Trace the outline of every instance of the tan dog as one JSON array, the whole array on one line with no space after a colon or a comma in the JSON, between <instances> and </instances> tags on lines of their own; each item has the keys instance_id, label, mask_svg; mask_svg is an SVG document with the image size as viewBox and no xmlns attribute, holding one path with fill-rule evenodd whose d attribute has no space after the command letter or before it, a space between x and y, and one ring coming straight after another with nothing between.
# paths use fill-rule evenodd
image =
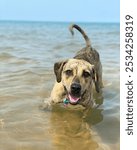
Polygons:
<instances>
[{"instance_id":1,"label":"tan dog","mask_svg":"<svg viewBox=\"0 0 137 150\"><path fill-rule=\"evenodd\" d=\"M74 34L73 32L73 28L75 28L80 32L81 32L83 36L86 41L86 47L79 51L74 58L70 59L60 62L55 63L54 66L54 70L56 77L56 82L51 93L51 97L50 102L45 102L49 104L54 103L58 103L63 102L66 104L70 104L74 105L79 104L87 108L88 107L93 107L94 102L93 97L93 89L97 89L95 90L99 93L102 86L102 68L98 52L94 49L91 46L89 38L87 36L83 30L77 25L73 24L69 28L72 34Z\"/></svg>"}]
</instances>

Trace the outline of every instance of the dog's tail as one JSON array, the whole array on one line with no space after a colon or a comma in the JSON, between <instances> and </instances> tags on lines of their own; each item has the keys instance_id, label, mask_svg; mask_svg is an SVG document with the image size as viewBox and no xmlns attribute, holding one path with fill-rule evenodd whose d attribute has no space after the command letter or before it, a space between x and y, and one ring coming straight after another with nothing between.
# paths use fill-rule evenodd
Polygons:
<instances>
[{"instance_id":1,"label":"dog's tail","mask_svg":"<svg viewBox=\"0 0 137 150\"><path fill-rule=\"evenodd\" d=\"M89 47L91 47L91 43L88 37L85 33L78 25L74 24L72 24L69 28L70 31L73 36L74 34L73 28L77 29L83 36L86 42L86 46Z\"/></svg>"}]
</instances>

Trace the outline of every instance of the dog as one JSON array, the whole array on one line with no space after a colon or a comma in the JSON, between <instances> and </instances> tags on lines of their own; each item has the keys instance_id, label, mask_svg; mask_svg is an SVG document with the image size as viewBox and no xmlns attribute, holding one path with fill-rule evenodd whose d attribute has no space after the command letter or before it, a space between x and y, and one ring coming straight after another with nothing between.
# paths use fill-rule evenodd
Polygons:
<instances>
[{"instance_id":1,"label":"dog","mask_svg":"<svg viewBox=\"0 0 137 150\"><path fill-rule=\"evenodd\" d=\"M103 87L102 78L102 67L99 54L94 48L92 48L90 41L88 37L82 29L78 25L74 24L72 24L69 28L70 32L74 35L73 28L77 29L83 36L86 42L86 46L76 53L76 54L73 58L55 63L54 66L54 72L56 77L56 81L51 93L50 100L51 101L45 102L49 105L63 102L66 106L68 104L73 105L77 105L77 104L81 105L85 108L93 107L95 103L94 104L93 94L94 88L98 93L100 92L102 87Z\"/></svg>"}]
</instances>

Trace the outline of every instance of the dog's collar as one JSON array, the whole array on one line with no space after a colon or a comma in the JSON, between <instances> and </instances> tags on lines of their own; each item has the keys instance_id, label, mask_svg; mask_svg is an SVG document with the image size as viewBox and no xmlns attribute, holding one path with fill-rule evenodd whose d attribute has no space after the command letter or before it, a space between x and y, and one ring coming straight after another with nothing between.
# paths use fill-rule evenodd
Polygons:
<instances>
[{"instance_id":1,"label":"dog's collar","mask_svg":"<svg viewBox=\"0 0 137 150\"><path fill-rule=\"evenodd\" d=\"M65 98L63 101L64 106L67 106L70 102L68 98Z\"/></svg>"}]
</instances>

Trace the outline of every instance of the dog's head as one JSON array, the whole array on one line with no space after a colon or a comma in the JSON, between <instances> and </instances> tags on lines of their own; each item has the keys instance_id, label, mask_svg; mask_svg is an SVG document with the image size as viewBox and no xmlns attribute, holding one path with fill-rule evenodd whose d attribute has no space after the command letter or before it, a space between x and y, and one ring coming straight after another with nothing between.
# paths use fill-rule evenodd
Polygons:
<instances>
[{"instance_id":1,"label":"dog's head","mask_svg":"<svg viewBox=\"0 0 137 150\"><path fill-rule=\"evenodd\" d=\"M95 83L95 86L98 93L98 88L96 82L97 79L96 74L94 67L94 65L92 65L86 61L77 59L70 59L65 61L55 63L54 66L54 70L56 77L57 82L62 82L63 85L67 92L68 97L70 101L70 103L76 104L82 97L87 90L92 90L92 84Z\"/></svg>"}]
</instances>

